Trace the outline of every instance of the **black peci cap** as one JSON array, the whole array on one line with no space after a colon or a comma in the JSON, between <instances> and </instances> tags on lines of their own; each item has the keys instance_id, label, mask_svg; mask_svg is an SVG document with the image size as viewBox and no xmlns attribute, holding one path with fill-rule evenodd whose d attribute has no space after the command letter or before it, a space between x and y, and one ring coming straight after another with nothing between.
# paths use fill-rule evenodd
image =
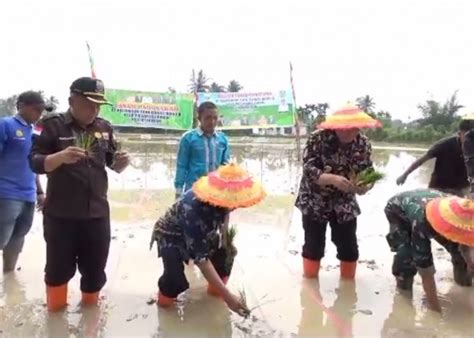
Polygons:
<instances>
[{"instance_id":1,"label":"black peci cap","mask_svg":"<svg viewBox=\"0 0 474 338\"><path fill-rule=\"evenodd\" d=\"M88 77L83 77L76 80L71 84L70 89L71 93L81 95L88 99L88 100L98 104L106 104L110 105L110 104L105 97L104 93L105 93L104 85L101 80Z\"/></svg>"}]
</instances>

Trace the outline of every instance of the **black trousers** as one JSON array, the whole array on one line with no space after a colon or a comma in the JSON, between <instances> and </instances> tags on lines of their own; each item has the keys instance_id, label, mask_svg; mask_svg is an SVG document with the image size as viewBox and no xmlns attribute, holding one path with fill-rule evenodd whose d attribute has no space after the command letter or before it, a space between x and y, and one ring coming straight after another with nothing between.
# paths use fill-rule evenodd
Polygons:
<instances>
[{"instance_id":1,"label":"black trousers","mask_svg":"<svg viewBox=\"0 0 474 338\"><path fill-rule=\"evenodd\" d=\"M110 244L110 218L104 218L79 220L58 218L45 215L43 220L44 226L44 237L46 242L47 256L45 271L45 283L49 286L57 286L68 283L74 276L77 268L81 274L80 288L82 292L91 293L100 291L106 283L105 267L107 262Z\"/></svg>"},{"instance_id":2,"label":"black trousers","mask_svg":"<svg viewBox=\"0 0 474 338\"><path fill-rule=\"evenodd\" d=\"M325 249L327 224L329 223L331 230L331 239L337 248L337 258L342 261L353 262L357 261L359 257L357 238L356 233L357 223L357 219L344 223L338 223L333 216L329 222L321 220L311 215L304 215L302 220L304 231L304 242L302 256L305 258L313 260L321 260L324 256Z\"/></svg>"},{"instance_id":3,"label":"black trousers","mask_svg":"<svg viewBox=\"0 0 474 338\"><path fill-rule=\"evenodd\" d=\"M174 298L189 288L189 284L184 271L185 269L184 264L185 264L181 253L177 247L161 248L161 256L162 258L164 271L158 282L158 286L161 293L167 297ZM222 278L229 277L232 269L233 261L230 265L226 262L227 254L225 249L222 248L217 250L210 256L210 260L218 274Z\"/></svg>"}]
</instances>

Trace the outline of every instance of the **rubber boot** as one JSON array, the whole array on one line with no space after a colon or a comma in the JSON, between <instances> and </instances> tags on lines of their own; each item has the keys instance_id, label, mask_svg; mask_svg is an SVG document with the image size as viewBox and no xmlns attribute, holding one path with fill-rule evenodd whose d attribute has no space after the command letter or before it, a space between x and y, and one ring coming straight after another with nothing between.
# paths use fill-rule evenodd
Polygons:
<instances>
[{"instance_id":1,"label":"rubber boot","mask_svg":"<svg viewBox=\"0 0 474 338\"><path fill-rule=\"evenodd\" d=\"M214 285L210 284L208 284L207 292L208 294L216 297L220 297L222 296L219 291ZM225 284L223 285L227 285L227 284L229 277L222 277L222 282Z\"/></svg>"},{"instance_id":2,"label":"rubber boot","mask_svg":"<svg viewBox=\"0 0 474 338\"><path fill-rule=\"evenodd\" d=\"M158 295L157 303L159 306L164 308L169 307L173 305L175 301L175 298L168 297L159 292Z\"/></svg>"},{"instance_id":3,"label":"rubber boot","mask_svg":"<svg viewBox=\"0 0 474 338\"><path fill-rule=\"evenodd\" d=\"M8 273L14 271L16 267L20 252L9 252L5 250L3 252L3 271L4 273Z\"/></svg>"},{"instance_id":4,"label":"rubber boot","mask_svg":"<svg viewBox=\"0 0 474 338\"><path fill-rule=\"evenodd\" d=\"M92 293L88 293L82 292L82 297L81 304L85 306L95 306L98 304L99 296L99 292Z\"/></svg>"},{"instance_id":5,"label":"rubber boot","mask_svg":"<svg viewBox=\"0 0 474 338\"><path fill-rule=\"evenodd\" d=\"M318 260L312 260L305 258L303 258L303 265L304 277L307 278L318 278L320 267L320 261Z\"/></svg>"},{"instance_id":6,"label":"rubber boot","mask_svg":"<svg viewBox=\"0 0 474 338\"><path fill-rule=\"evenodd\" d=\"M340 264L340 275L342 279L354 279L355 277L357 262L351 262L341 261Z\"/></svg>"},{"instance_id":7,"label":"rubber boot","mask_svg":"<svg viewBox=\"0 0 474 338\"><path fill-rule=\"evenodd\" d=\"M47 296L47 305L48 311L52 312L56 312L64 309L67 305L67 283L59 286L47 286L46 292Z\"/></svg>"},{"instance_id":8,"label":"rubber boot","mask_svg":"<svg viewBox=\"0 0 474 338\"><path fill-rule=\"evenodd\" d=\"M453 276L456 283L460 286L464 287L468 287L472 286L472 276L467 269L468 268L464 265L458 264L453 264Z\"/></svg>"}]
</instances>

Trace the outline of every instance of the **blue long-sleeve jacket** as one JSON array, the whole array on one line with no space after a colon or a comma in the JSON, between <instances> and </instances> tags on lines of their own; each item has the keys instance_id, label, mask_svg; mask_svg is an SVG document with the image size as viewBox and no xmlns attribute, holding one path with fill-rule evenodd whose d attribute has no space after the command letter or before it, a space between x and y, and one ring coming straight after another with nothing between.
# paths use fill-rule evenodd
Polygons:
<instances>
[{"instance_id":1,"label":"blue long-sleeve jacket","mask_svg":"<svg viewBox=\"0 0 474 338\"><path fill-rule=\"evenodd\" d=\"M215 170L221 165L228 163L230 158L230 150L227 137L221 132L214 132L212 136L205 135L201 129L197 128L185 133L180 140L177 158L177 165L175 181L175 187L177 192L181 193L190 189L195 181L201 177Z\"/></svg>"}]
</instances>

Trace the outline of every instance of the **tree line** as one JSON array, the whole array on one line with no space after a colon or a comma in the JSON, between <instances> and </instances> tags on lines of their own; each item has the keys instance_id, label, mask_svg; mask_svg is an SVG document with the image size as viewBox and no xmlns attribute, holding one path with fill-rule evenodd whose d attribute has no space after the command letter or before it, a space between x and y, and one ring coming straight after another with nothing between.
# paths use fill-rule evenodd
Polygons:
<instances>
[{"instance_id":1,"label":"tree line","mask_svg":"<svg viewBox=\"0 0 474 338\"><path fill-rule=\"evenodd\" d=\"M197 72L197 74L193 68L190 80L189 89L191 93L210 92L240 92L244 87L236 80L230 80L227 86L222 85L218 83L207 77L202 69ZM208 83L212 81L212 83Z\"/></svg>"},{"instance_id":2,"label":"tree line","mask_svg":"<svg viewBox=\"0 0 474 338\"><path fill-rule=\"evenodd\" d=\"M0 118L2 117L14 115L16 112L16 104L18 96L19 95L13 95L4 99L0 99ZM45 98L45 102L47 106L51 107L53 113L56 111L58 106L59 106L59 100L54 96L50 96ZM41 90L40 92L44 97L44 94Z\"/></svg>"},{"instance_id":3,"label":"tree line","mask_svg":"<svg viewBox=\"0 0 474 338\"><path fill-rule=\"evenodd\" d=\"M382 122L382 128L367 131L367 135L375 141L398 142L432 142L456 132L461 118L458 114L463 105L459 103L456 90L445 102L429 99L418 105L417 108L423 117L406 123L396 119L386 110L377 110L374 99L369 95L358 97L355 101L358 107L368 114ZM222 85L209 78L202 69L198 71L192 70L188 87L189 93L210 92L240 92L244 87L236 80L230 80L227 86ZM298 107L297 112L298 118L301 124L307 127L309 132L313 131L320 122L324 121L330 107L328 103L323 103L308 104ZM0 100L0 117L12 115L16 112L17 94ZM60 101L54 96L46 97L46 103L56 111ZM174 88L169 87L169 92L177 92Z\"/></svg>"},{"instance_id":4,"label":"tree line","mask_svg":"<svg viewBox=\"0 0 474 338\"><path fill-rule=\"evenodd\" d=\"M429 99L417 106L418 111L421 113L422 117L406 123L398 119L394 119L388 111L384 110L376 110L376 105L374 99L369 95L358 97L355 101L357 106L366 113L382 122L383 127L378 129L368 130L366 133L372 140L377 141L411 143L418 142L425 143L432 142L453 134L457 132L458 126L461 118L458 114L463 105L459 103L456 90L445 102ZM316 104L307 104L298 108L297 111L299 120L305 125L310 132L314 130L318 124L325 120L330 105L326 103L318 103Z\"/></svg>"}]
</instances>

